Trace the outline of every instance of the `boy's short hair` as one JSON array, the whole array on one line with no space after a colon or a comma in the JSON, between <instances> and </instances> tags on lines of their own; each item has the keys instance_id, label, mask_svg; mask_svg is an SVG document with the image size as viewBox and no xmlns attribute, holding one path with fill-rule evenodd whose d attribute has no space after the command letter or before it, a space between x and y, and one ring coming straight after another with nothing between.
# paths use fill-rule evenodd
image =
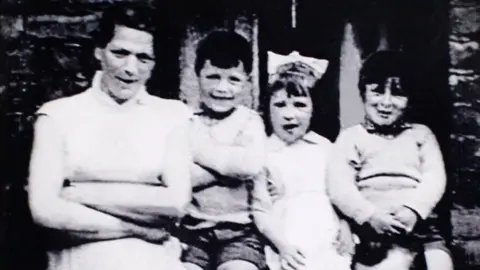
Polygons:
<instances>
[{"instance_id":1,"label":"boy's short hair","mask_svg":"<svg viewBox=\"0 0 480 270\"><path fill-rule=\"evenodd\" d=\"M111 41L114 35L115 26L123 26L147 32L153 35L155 34L156 22L156 10L152 5L146 4L132 4L128 5L114 5L105 10L100 20L98 28L94 35L94 39L96 47L103 48Z\"/></svg>"},{"instance_id":2,"label":"boy's short hair","mask_svg":"<svg viewBox=\"0 0 480 270\"><path fill-rule=\"evenodd\" d=\"M379 51L370 55L364 62L360 71L359 77L358 88L359 88L361 97L364 98L367 84L375 83L382 84L389 77L400 77L400 85L407 95L408 97L408 88L406 84L408 79L408 68L406 56L402 51Z\"/></svg>"},{"instance_id":3,"label":"boy's short hair","mask_svg":"<svg viewBox=\"0 0 480 270\"><path fill-rule=\"evenodd\" d=\"M199 75L201 70L207 60L210 60L212 65L220 68L227 69L236 67L242 62L246 73L250 74L252 70L252 65L253 59L251 46L245 38L239 34L233 31L218 31L218 30L211 33L201 41L196 51L195 70L196 74Z\"/></svg>"}]
</instances>

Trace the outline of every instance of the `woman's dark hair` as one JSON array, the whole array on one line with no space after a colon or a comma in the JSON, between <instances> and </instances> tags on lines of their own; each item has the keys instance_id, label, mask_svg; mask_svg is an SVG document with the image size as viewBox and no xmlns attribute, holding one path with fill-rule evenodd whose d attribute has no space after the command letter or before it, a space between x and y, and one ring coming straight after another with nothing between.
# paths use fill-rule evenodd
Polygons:
<instances>
[{"instance_id":1,"label":"woman's dark hair","mask_svg":"<svg viewBox=\"0 0 480 270\"><path fill-rule=\"evenodd\" d=\"M287 94L287 97L312 97L310 92L312 88L305 85L302 77L286 73L284 74L276 74L277 78L267 86L267 94L265 99L265 103L263 115L264 119L265 127L267 134L269 135L273 133L273 128L270 117L270 104L272 96L278 91L285 90Z\"/></svg>"},{"instance_id":2,"label":"woman's dark hair","mask_svg":"<svg viewBox=\"0 0 480 270\"><path fill-rule=\"evenodd\" d=\"M247 40L239 34L233 31L222 31L218 30L213 32L212 32L200 42L196 52L195 69L196 74L199 75L202 68L207 60L210 60L212 65L221 68L227 69L235 67L242 63L246 73L250 74L252 70L252 65L253 59L251 46Z\"/></svg>"},{"instance_id":3,"label":"woman's dark hair","mask_svg":"<svg viewBox=\"0 0 480 270\"><path fill-rule=\"evenodd\" d=\"M95 45L100 48L105 48L107 44L111 41L114 35L115 26L123 26L147 32L154 35L157 22L156 17L156 10L152 5L146 4L132 4L130 5L114 5L105 10L100 20L98 29L94 35Z\"/></svg>"},{"instance_id":4,"label":"woman's dark hair","mask_svg":"<svg viewBox=\"0 0 480 270\"><path fill-rule=\"evenodd\" d=\"M366 90L366 85L372 83L383 84L388 77L400 77L400 86L405 93L409 96L409 89L408 84L409 78L408 73L409 69L406 58L403 52L399 51L379 51L370 55L364 62L360 72L358 86L361 97L364 98Z\"/></svg>"}]
</instances>

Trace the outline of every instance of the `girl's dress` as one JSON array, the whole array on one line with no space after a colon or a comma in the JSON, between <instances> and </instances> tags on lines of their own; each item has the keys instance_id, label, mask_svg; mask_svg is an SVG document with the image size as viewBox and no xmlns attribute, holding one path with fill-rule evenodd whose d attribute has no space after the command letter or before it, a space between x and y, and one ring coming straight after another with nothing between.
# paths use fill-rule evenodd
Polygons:
<instances>
[{"instance_id":1,"label":"girl's dress","mask_svg":"<svg viewBox=\"0 0 480 270\"><path fill-rule=\"evenodd\" d=\"M277 186L282 187L284 195L274 202L271 216L281 227L287 242L298 248L305 255L307 264L304 269L312 270L317 269L330 269L334 270L350 269L350 258L339 254L335 245L339 230L339 220L327 196L325 183L327 160L331 144L327 139L313 132L309 132L303 138L291 145L287 145L274 134L268 139L268 166L272 183ZM271 270L281 269L281 264L278 256L268 246L267 251L267 262Z\"/></svg>"},{"instance_id":2,"label":"girl's dress","mask_svg":"<svg viewBox=\"0 0 480 270\"><path fill-rule=\"evenodd\" d=\"M38 114L50 117L56 124L64 142L64 177L72 181L84 181L84 179L97 179L101 181L118 181L133 182L140 181L151 175L161 175L167 136L177 125L188 120L188 111L180 102L164 100L151 96L144 90L126 104L120 106L99 89L99 75L98 73L91 88L80 94L68 98L64 98L47 103L39 110ZM47 250L49 270L140 270L183 269L178 254L173 254L168 247L172 243L154 244L132 237L113 240L93 242L73 246L65 245Z\"/></svg>"}]
</instances>

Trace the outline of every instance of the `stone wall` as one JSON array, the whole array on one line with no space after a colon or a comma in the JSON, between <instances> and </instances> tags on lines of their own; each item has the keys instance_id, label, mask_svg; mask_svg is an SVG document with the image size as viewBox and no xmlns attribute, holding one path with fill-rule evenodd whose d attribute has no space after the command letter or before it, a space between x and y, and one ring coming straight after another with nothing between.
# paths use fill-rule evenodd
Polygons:
<instances>
[{"instance_id":1,"label":"stone wall","mask_svg":"<svg viewBox=\"0 0 480 270\"><path fill-rule=\"evenodd\" d=\"M450 74L449 80L453 98L453 128L451 136L452 141L454 176L452 221L454 244L458 249L457 263L462 267L467 265L480 267L480 125L480 2L473 0L453 0L451 4L450 14L451 32L449 44L451 61Z\"/></svg>"}]
</instances>

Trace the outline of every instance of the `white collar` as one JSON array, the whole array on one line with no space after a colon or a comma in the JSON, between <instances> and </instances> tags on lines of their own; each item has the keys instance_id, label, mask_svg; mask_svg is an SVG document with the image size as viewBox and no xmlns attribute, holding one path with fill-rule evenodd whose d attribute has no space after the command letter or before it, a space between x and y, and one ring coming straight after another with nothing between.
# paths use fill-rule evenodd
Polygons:
<instances>
[{"instance_id":1,"label":"white collar","mask_svg":"<svg viewBox=\"0 0 480 270\"><path fill-rule=\"evenodd\" d=\"M286 142L279 138L276 134L272 134L268 139L267 143L267 147L269 151L278 151L286 147L290 146L294 146L300 143L304 143L316 145L321 144L322 140L323 137L313 131L309 131L301 138L292 144L288 145Z\"/></svg>"},{"instance_id":2,"label":"white collar","mask_svg":"<svg viewBox=\"0 0 480 270\"><path fill-rule=\"evenodd\" d=\"M304 141L311 144L319 144L323 141L323 137L315 132L311 131L310 131L304 135L302 139Z\"/></svg>"}]
</instances>

